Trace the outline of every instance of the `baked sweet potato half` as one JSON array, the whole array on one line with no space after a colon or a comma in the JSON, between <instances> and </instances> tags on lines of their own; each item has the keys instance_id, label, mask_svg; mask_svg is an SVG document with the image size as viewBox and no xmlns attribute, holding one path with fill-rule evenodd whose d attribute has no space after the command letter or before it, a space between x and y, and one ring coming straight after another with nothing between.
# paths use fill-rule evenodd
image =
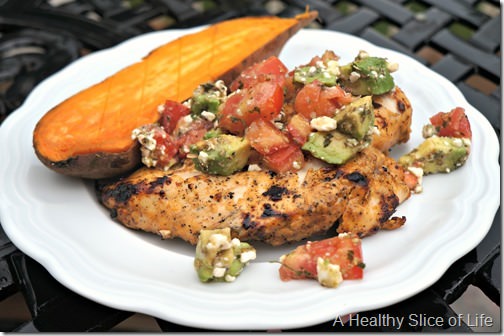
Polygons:
<instances>
[{"instance_id":1,"label":"baked sweet potato half","mask_svg":"<svg viewBox=\"0 0 504 336\"><path fill-rule=\"evenodd\" d=\"M37 157L50 169L66 175L94 179L116 176L137 167L140 162L139 148L131 136L132 130L142 125L155 122L160 118L157 107L168 99L182 101L190 97L194 89L201 83L221 79L229 84L245 67L272 55L277 55L290 37L316 17L317 12L307 12L292 18L264 17L247 17L222 22L195 33L174 40L152 51L140 61L127 67L101 82L79 92L48 111L37 124L33 134L33 144Z\"/></svg>"}]
</instances>

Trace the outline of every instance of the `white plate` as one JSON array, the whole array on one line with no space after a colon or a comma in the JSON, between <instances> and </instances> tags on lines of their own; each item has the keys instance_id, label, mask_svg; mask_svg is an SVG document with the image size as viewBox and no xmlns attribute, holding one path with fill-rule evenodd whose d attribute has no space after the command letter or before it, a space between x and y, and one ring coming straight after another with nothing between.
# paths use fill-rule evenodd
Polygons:
<instances>
[{"instance_id":1,"label":"white plate","mask_svg":"<svg viewBox=\"0 0 504 336\"><path fill-rule=\"evenodd\" d=\"M421 127L432 114L459 106L466 108L473 130L473 150L465 166L449 175L429 176L424 179L424 193L414 196L399 208L398 215L407 215L407 224L401 229L377 234L363 240L363 251L366 265L364 280L346 281L337 289L323 288L314 281L281 282L278 276L278 264L270 263L292 247L274 248L258 245L258 260L250 265L235 283L200 284L193 269L193 247L179 241L163 241L156 236L127 229L111 219L106 210L98 204L91 184L56 174L44 167L35 157L32 147L32 132L37 121L50 108L72 94L100 80L140 58L153 48L188 32L178 30L153 33L135 38L108 50L94 53L77 61L46 80L35 89L23 105L4 122L0 129L0 220L10 239L24 252L38 261L59 281L72 290L90 299L115 308L144 313L177 323L196 327L222 329L262 329L303 327L331 320L338 315L383 307L410 297L435 282L452 263L475 247L488 231L499 203L500 171L498 161L499 145L494 131L487 120L466 101L461 93L448 81L410 58L398 53L376 47L358 38L334 32L303 30L290 40L280 56L288 67L307 62L313 56L331 48L342 57L342 62L350 61L362 49L400 64L399 71L394 74L397 83L408 95L414 108L413 129L411 141L395 150L395 156L419 144L421 140Z\"/></svg>"}]
</instances>

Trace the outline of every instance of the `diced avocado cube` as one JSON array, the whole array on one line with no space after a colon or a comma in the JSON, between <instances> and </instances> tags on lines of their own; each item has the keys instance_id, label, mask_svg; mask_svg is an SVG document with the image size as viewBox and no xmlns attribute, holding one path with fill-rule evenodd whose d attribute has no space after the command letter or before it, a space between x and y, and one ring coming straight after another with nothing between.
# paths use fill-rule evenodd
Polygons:
<instances>
[{"instance_id":1,"label":"diced avocado cube","mask_svg":"<svg viewBox=\"0 0 504 336\"><path fill-rule=\"evenodd\" d=\"M209 94L200 94L202 95L193 96L192 100L191 109L191 114L199 116L204 111L210 112L216 114L220 105L220 100L214 96Z\"/></svg>"},{"instance_id":2,"label":"diced avocado cube","mask_svg":"<svg viewBox=\"0 0 504 336\"><path fill-rule=\"evenodd\" d=\"M221 134L208 139L200 141L191 146L191 152L194 156L193 161L197 170L210 174L227 176L244 168L248 161L251 151L251 147L249 142L246 138L225 134Z\"/></svg>"},{"instance_id":3,"label":"diced avocado cube","mask_svg":"<svg viewBox=\"0 0 504 336\"><path fill-rule=\"evenodd\" d=\"M202 263L198 261L198 263L195 263L195 266L197 270L198 278L203 282L207 282L213 279L213 268L208 266L209 265L202 264Z\"/></svg>"},{"instance_id":4,"label":"diced avocado cube","mask_svg":"<svg viewBox=\"0 0 504 336\"><path fill-rule=\"evenodd\" d=\"M369 56L362 58L357 57L353 62L340 67L340 76L341 84L346 90L351 92L354 95L379 95L391 91L395 86L394 81L388 69L387 59Z\"/></svg>"},{"instance_id":5,"label":"diced avocado cube","mask_svg":"<svg viewBox=\"0 0 504 336\"><path fill-rule=\"evenodd\" d=\"M191 101L191 114L194 116L201 116L203 112L217 114L220 105L226 98L227 92L227 88L222 81L216 81L215 83L211 83L211 82L200 85L194 90L193 95Z\"/></svg>"},{"instance_id":6,"label":"diced avocado cube","mask_svg":"<svg viewBox=\"0 0 504 336\"><path fill-rule=\"evenodd\" d=\"M371 96L365 96L355 100L341 109L336 114L335 118L337 122L337 129L341 132L357 139L357 140L361 140L369 134L370 129L374 124L374 113Z\"/></svg>"},{"instance_id":7,"label":"diced avocado cube","mask_svg":"<svg viewBox=\"0 0 504 336\"><path fill-rule=\"evenodd\" d=\"M303 67L299 67L295 69L294 76L294 81L300 83L305 84L313 82L314 80L318 80L323 84L327 86L332 86L336 85L337 78L335 74L327 70L327 69L315 66L305 66Z\"/></svg>"},{"instance_id":8,"label":"diced avocado cube","mask_svg":"<svg viewBox=\"0 0 504 336\"><path fill-rule=\"evenodd\" d=\"M344 163L354 156L366 146L368 145L368 142L360 141L343 134L338 131L333 131L329 132L315 132L311 133L307 142L303 145L302 149L310 152L315 157L332 164L342 164Z\"/></svg>"},{"instance_id":9,"label":"diced avocado cube","mask_svg":"<svg viewBox=\"0 0 504 336\"><path fill-rule=\"evenodd\" d=\"M405 167L413 166L423 168L424 174L443 173L448 173L458 168L464 164L469 154L470 148L468 144L463 139L459 138L431 136L433 137L428 138L415 149L409 153L399 158L398 162Z\"/></svg>"},{"instance_id":10,"label":"diced avocado cube","mask_svg":"<svg viewBox=\"0 0 504 336\"><path fill-rule=\"evenodd\" d=\"M222 130L220 128L216 128L216 129L209 130L203 137L204 141L205 140L209 139L214 138L222 134Z\"/></svg>"},{"instance_id":11,"label":"diced avocado cube","mask_svg":"<svg viewBox=\"0 0 504 336\"><path fill-rule=\"evenodd\" d=\"M232 263L229 268L228 274L234 277L238 276L242 271L244 268L244 264L239 261L241 260L235 259Z\"/></svg>"}]
</instances>

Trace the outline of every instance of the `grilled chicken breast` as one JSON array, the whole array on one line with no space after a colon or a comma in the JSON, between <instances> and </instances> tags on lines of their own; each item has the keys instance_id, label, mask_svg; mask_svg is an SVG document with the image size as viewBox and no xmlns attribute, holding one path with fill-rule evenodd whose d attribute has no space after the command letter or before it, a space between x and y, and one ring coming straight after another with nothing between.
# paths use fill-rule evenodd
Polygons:
<instances>
[{"instance_id":1,"label":"grilled chicken breast","mask_svg":"<svg viewBox=\"0 0 504 336\"><path fill-rule=\"evenodd\" d=\"M379 131L373 136L372 143L373 146L384 152L388 151L393 145L408 142L411 130L412 112L411 104L403 91L398 86L393 90L385 94L372 97L375 116L375 125Z\"/></svg>"},{"instance_id":2,"label":"grilled chicken breast","mask_svg":"<svg viewBox=\"0 0 504 336\"><path fill-rule=\"evenodd\" d=\"M228 177L202 174L190 164L180 169L167 172L153 169L143 168L126 178L105 187L101 190L101 202L111 210L112 216L128 227L155 233L165 238L179 237L192 244L196 244L200 230L231 227L232 236L244 241L259 240L274 245L297 241L326 231L339 221L338 232L353 232L362 237L374 233L382 228L391 229L404 224L405 218L390 218L399 204L410 196L409 189L403 182L402 171L393 160L375 148L367 148L348 163L341 166L314 166L313 162L306 165L314 167L301 172L277 175L268 171L251 171L238 173Z\"/></svg>"},{"instance_id":3,"label":"grilled chicken breast","mask_svg":"<svg viewBox=\"0 0 504 336\"><path fill-rule=\"evenodd\" d=\"M274 245L297 241L327 231L337 223L337 232L353 232L362 237L372 234L381 229L394 229L404 224L405 218L391 217L399 204L410 196L410 191L404 182L404 173L394 160L384 154L395 144L408 141L409 137L412 111L410 103L401 89L397 88L386 94L374 97L373 102L378 132L373 137L372 145L342 166L329 165L315 159L309 159L303 171L278 175L268 171L247 171L228 176L206 175L196 170L190 160L181 168L165 172L160 170L144 168L121 180L100 186L100 200L110 211L112 216L128 227L158 234L164 238L180 238L192 244L196 244L200 230L230 227L233 236L245 241L259 240Z\"/></svg>"}]
</instances>

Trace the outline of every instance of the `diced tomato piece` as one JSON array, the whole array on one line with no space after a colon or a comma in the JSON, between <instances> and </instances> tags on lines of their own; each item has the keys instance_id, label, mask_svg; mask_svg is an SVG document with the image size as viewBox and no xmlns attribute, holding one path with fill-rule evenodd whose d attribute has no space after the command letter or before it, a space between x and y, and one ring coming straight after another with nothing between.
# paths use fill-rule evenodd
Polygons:
<instances>
[{"instance_id":1,"label":"diced tomato piece","mask_svg":"<svg viewBox=\"0 0 504 336\"><path fill-rule=\"evenodd\" d=\"M154 151L153 157L157 158L157 162L156 167L162 168L170 164L171 160L177 155L178 146L177 142L168 134L164 137L155 135L154 138L157 143L156 148Z\"/></svg>"},{"instance_id":2,"label":"diced tomato piece","mask_svg":"<svg viewBox=\"0 0 504 336\"><path fill-rule=\"evenodd\" d=\"M186 106L180 103L175 101L167 100L164 105L164 108L159 121L161 126L163 127L168 134L171 134L175 128L180 118L190 113L190 109Z\"/></svg>"},{"instance_id":3,"label":"diced tomato piece","mask_svg":"<svg viewBox=\"0 0 504 336\"><path fill-rule=\"evenodd\" d=\"M275 82L261 82L248 89L242 90L228 98L222 109L219 125L221 128L225 129L234 134L243 134L245 128L255 120L260 119L267 120L271 120L280 113L283 103L283 90Z\"/></svg>"},{"instance_id":4,"label":"diced tomato piece","mask_svg":"<svg viewBox=\"0 0 504 336\"><path fill-rule=\"evenodd\" d=\"M410 190L415 190L419 184L419 178L411 172L407 170L404 173L404 181Z\"/></svg>"},{"instance_id":5,"label":"diced tomato piece","mask_svg":"<svg viewBox=\"0 0 504 336\"><path fill-rule=\"evenodd\" d=\"M324 100L330 100L331 102L339 107L348 104L353 101L353 98L351 94L347 93L344 89L339 86L334 86L330 87L323 87L323 89L321 93L321 99Z\"/></svg>"},{"instance_id":6,"label":"diced tomato piece","mask_svg":"<svg viewBox=\"0 0 504 336\"><path fill-rule=\"evenodd\" d=\"M457 107L448 112L440 112L430 118L432 125L435 126L439 136L444 136L462 138L472 138L472 133L469 121L465 113L465 110L461 107Z\"/></svg>"},{"instance_id":7,"label":"diced tomato piece","mask_svg":"<svg viewBox=\"0 0 504 336\"><path fill-rule=\"evenodd\" d=\"M277 173L283 173L289 171L296 171L302 168L305 162L303 153L299 146L291 143L286 147L279 150L271 154L263 156L263 161L267 168Z\"/></svg>"},{"instance_id":8,"label":"diced tomato piece","mask_svg":"<svg viewBox=\"0 0 504 336\"><path fill-rule=\"evenodd\" d=\"M247 126L244 121L240 114L239 109L241 101L245 98L245 91L241 91L228 97L226 101L223 105L221 112L221 117L219 121L219 126L235 134L241 134Z\"/></svg>"},{"instance_id":9,"label":"diced tomato piece","mask_svg":"<svg viewBox=\"0 0 504 336\"><path fill-rule=\"evenodd\" d=\"M237 79L234 80L230 86L230 91L235 91L238 89L245 89L253 86L260 82L269 81L277 83L281 87L283 86L288 69L277 57L273 56L257 63L244 70Z\"/></svg>"},{"instance_id":10,"label":"diced tomato piece","mask_svg":"<svg viewBox=\"0 0 504 336\"><path fill-rule=\"evenodd\" d=\"M316 117L327 116L331 117L334 116L336 109L340 108L343 105L350 103L353 99L351 95L347 93L339 86L327 87L322 85L319 81L316 80L311 83L305 85L298 93L295 99L294 106L296 112L302 115L310 120Z\"/></svg>"},{"instance_id":11,"label":"diced tomato piece","mask_svg":"<svg viewBox=\"0 0 504 336\"><path fill-rule=\"evenodd\" d=\"M179 135L177 139L177 145L179 149L179 154L181 158L185 158L191 145L203 139L204 135L213 127L213 123L203 119L196 119L189 125L189 129L185 132Z\"/></svg>"},{"instance_id":12,"label":"diced tomato piece","mask_svg":"<svg viewBox=\"0 0 504 336\"><path fill-rule=\"evenodd\" d=\"M292 138L298 145L302 146L307 140L311 131L311 126L309 122L306 118L299 114L295 114L289 121L286 127L288 132Z\"/></svg>"},{"instance_id":13,"label":"diced tomato piece","mask_svg":"<svg viewBox=\"0 0 504 336\"><path fill-rule=\"evenodd\" d=\"M288 137L277 128L270 121L266 121L262 119L258 119L250 124L246 131L245 136L255 150L263 155L267 155L289 146L290 142Z\"/></svg>"},{"instance_id":14,"label":"diced tomato piece","mask_svg":"<svg viewBox=\"0 0 504 336\"><path fill-rule=\"evenodd\" d=\"M279 270L281 280L286 281L294 279L317 279L317 261L319 257L328 261L329 263L339 265L343 279L359 279L363 278L363 269L364 267L362 255L361 240L353 234L345 234L339 236L309 243L298 247L283 258L282 265Z\"/></svg>"},{"instance_id":15,"label":"diced tomato piece","mask_svg":"<svg viewBox=\"0 0 504 336\"><path fill-rule=\"evenodd\" d=\"M302 115L309 120L318 116L318 103L320 95L322 89L320 85L315 81L306 85L300 90L296 96L294 104L294 108L296 112ZM331 115L334 115L334 111L333 111Z\"/></svg>"},{"instance_id":16,"label":"diced tomato piece","mask_svg":"<svg viewBox=\"0 0 504 336\"><path fill-rule=\"evenodd\" d=\"M285 81L283 86L284 92L285 100L289 102L294 100L301 86L301 84L296 84L294 81L294 71L292 71L285 77Z\"/></svg>"}]
</instances>

